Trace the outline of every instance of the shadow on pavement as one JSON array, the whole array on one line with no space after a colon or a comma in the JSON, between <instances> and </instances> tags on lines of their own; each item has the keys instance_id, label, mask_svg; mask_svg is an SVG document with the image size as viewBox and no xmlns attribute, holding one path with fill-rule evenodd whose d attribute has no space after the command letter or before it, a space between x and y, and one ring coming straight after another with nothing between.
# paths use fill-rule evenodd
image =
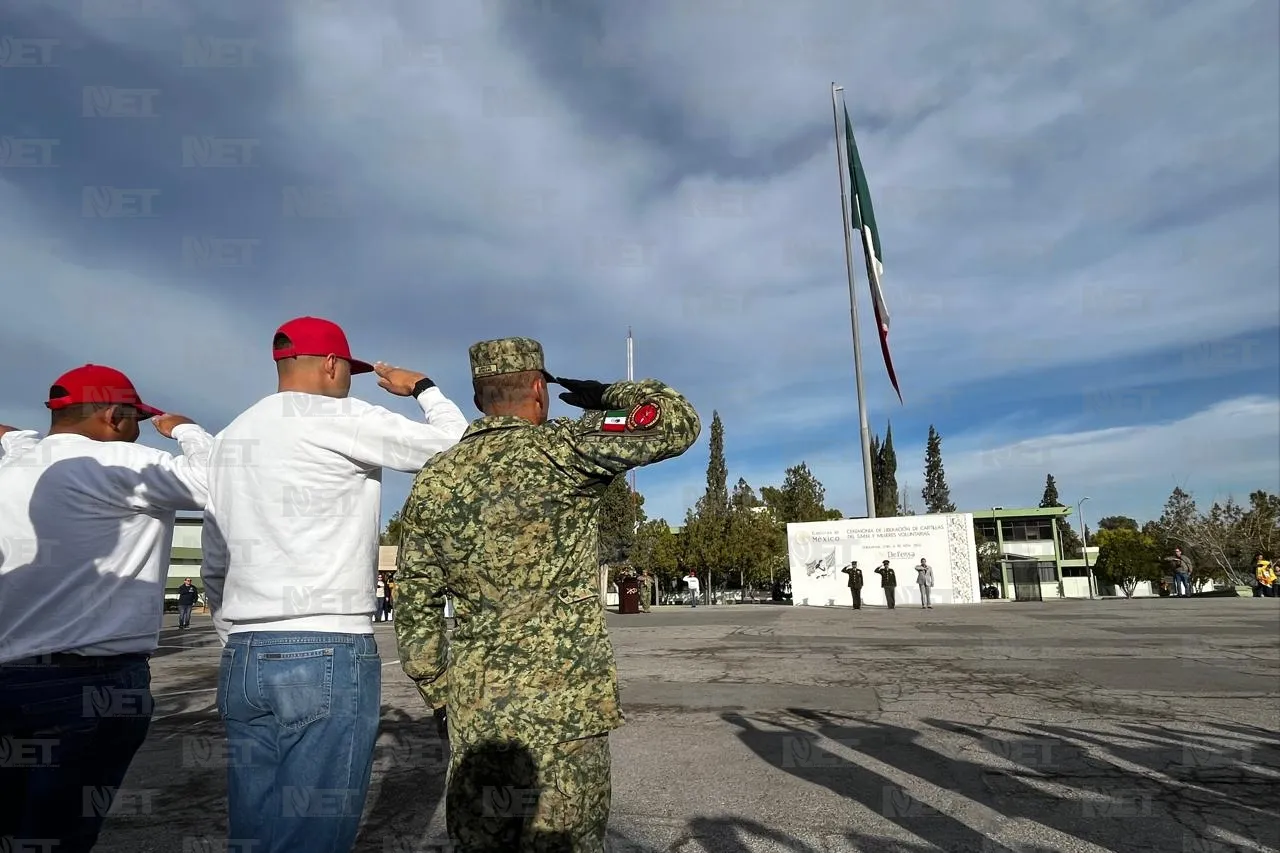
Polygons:
<instances>
[{"instance_id":1,"label":"shadow on pavement","mask_svg":"<svg viewBox=\"0 0 1280 853\"><path fill-rule=\"evenodd\" d=\"M754 720L733 712L722 715L749 749L772 766L861 804L864 808L928 843L920 849L1021 853L1054 848L996 839L1007 836L1010 822L1033 823L1109 850L1120 840L1132 850L1222 850L1220 839L1245 839L1274 848L1280 839L1274 818L1274 778L1264 768L1280 764L1277 733L1237 726L1212 726L1208 737L1160 725L1128 724L1118 734L1104 735L1045 725L1032 732L927 719L924 724L971 740L952 754L922 744L919 732L887 724L804 709L787 709L796 721ZM855 832L846 837L859 850L907 850L900 842L887 843ZM985 753L997 759L994 765L972 760Z\"/></svg>"}]
</instances>

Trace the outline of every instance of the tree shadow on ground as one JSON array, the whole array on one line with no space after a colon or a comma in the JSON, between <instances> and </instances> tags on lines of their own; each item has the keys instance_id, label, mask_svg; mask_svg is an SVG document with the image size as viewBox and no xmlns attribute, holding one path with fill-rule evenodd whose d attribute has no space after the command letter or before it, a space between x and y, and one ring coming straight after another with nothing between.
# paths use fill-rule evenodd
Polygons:
<instances>
[{"instance_id":1,"label":"tree shadow on ground","mask_svg":"<svg viewBox=\"0 0 1280 853\"><path fill-rule=\"evenodd\" d=\"M952 755L922 744L919 732L883 723L802 709L788 709L795 721L754 721L734 713L721 715L737 728L738 738L762 760L792 775L861 804L866 810L941 849L951 851L1020 851L1036 849L1005 838L1016 833L1012 821L1033 823L1107 849L1124 839L1128 850L1193 850L1206 839L1236 836L1275 846L1275 832L1263 818L1270 809L1274 782L1262 772L1248 769L1249 762L1227 762L1232 748L1199 746L1202 764L1219 760L1221 773L1169 773L1170 761L1187 770L1183 734L1152 727L1111 737L1050 727L1030 732L933 720L923 721L936 728L973 739ZM848 838L875 850L873 839L854 835ZM1232 737L1231 731L1218 730L1205 743ZM1002 760L989 764L970 759L985 753ZM1156 739L1157 744L1135 742L1136 738ZM1134 771L1125 764L1138 765L1148 772ZM903 849L896 841L888 849Z\"/></svg>"}]
</instances>

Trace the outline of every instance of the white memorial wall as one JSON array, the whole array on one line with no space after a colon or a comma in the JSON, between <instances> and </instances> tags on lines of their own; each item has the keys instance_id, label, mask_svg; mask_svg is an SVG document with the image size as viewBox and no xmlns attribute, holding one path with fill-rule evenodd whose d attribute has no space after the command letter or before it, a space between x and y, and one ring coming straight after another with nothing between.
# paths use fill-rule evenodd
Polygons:
<instances>
[{"instance_id":1,"label":"white memorial wall","mask_svg":"<svg viewBox=\"0 0 1280 853\"><path fill-rule=\"evenodd\" d=\"M922 556L933 569L932 604L980 603L980 588L972 513L930 515L799 523L788 523L787 530L793 604L815 606L852 606L847 575L840 570L856 559L864 577L862 603L880 607L886 604L879 576L873 572L887 558L897 577L897 606L919 606L921 601L915 568Z\"/></svg>"}]
</instances>

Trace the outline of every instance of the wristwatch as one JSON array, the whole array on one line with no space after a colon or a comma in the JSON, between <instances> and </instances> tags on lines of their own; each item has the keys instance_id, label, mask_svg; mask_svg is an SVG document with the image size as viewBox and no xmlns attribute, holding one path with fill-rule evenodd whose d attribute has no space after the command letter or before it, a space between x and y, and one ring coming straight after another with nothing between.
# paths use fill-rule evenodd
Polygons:
<instances>
[{"instance_id":1,"label":"wristwatch","mask_svg":"<svg viewBox=\"0 0 1280 853\"><path fill-rule=\"evenodd\" d=\"M435 387L435 383L430 378L424 377L416 383L412 390L411 395L416 398L417 397L430 388Z\"/></svg>"}]
</instances>

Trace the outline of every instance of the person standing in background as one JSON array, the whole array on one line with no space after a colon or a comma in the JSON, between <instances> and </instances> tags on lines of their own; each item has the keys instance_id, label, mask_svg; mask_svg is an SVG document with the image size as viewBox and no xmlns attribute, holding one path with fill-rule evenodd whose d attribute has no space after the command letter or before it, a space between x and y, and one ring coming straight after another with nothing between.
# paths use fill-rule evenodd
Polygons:
<instances>
[{"instance_id":1,"label":"person standing in background","mask_svg":"<svg viewBox=\"0 0 1280 853\"><path fill-rule=\"evenodd\" d=\"M926 559L922 557L919 564L915 568L917 575L917 581L920 592L922 609L932 609L931 598L931 589L934 584L934 579L932 568L927 565Z\"/></svg>"},{"instance_id":2,"label":"person standing in background","mask_svg":"<svg viewBox=\"0 0 1280 853\"><path fill-rule=\"evenodd\" d=\"M1183 552L1181 548L1175 548L1174 555L1165 558L1165 561L1174 563L1174 587L1175 597L1191 597L1191 578L1194 568L1192 562Z\"/></svg>"},{"instance_id":3,"label":"person standing in background","mask_svg":"<svg viewBox=\"0 0 1280 853\"><path fill-rule=\"evenodd\" d=\"M687 575L683 579L690 592L691 607L696 608L698 603L698 599L700 592L700 582L696 574L696 570L691 569Z\"/></svg>"},{"instance_id":4,"label":"person standing in background","mask_svg":"<svg viewBox=\"0 0 1280 853\"><path fill-rule=\"evenodd\" d=\"M1270 562L1266 559L1262 553L1258 553L1256 557L1255 572L1259 593L1263 597L1275 597L1277 593L1275 584L1277 577Z\"/></svg>"},{"instance_id":5,"label":"person standing in background","mask_svg":"<svg viewBox=\"0 0 1280 853\"><path fill-rule=\"evenodd\" d=\"M179 629L186 629L190 628L190 620L192 609L199 601L199 591L188 577L178 589Z\"/></svg>"},{"instance_id":6,"label":"person standing in background","mask_svg":"<svg viewBox=\"0 0 1280 853\"><path fill-rule=\"evenodd\" d=\"M875 573L881 576L882 589L885 596L888 609L895 609L896 603L895 599L896 593L896 575L894 570L890 567L890 563L887 559L882 562L882 566L876 569Z\"/></svg>"},{"instance_id":7,"label":"person standing in background","mask_svg":"<svg viewBox=\"0 0 1280 853\"><path fill-rule=\"evenodd\" d=\"M863 573L858 567L857 561L853 561L850 565L840 571L849 575L848 583L852 598L853 605L853 609L858 610L861 608L861 595L863 584Z\"/></svg>"},{"instance_id":8,"label":"person standing in background","mask_svg":"<svg viewBox=\"0 0 1280 853\"><path fill-rule=\"evenodd\" d=\"M385 574L379 573L377 577L375 592L375 620L380 622L385 620L387 587Z\"/></svg>"}]
</instances>

